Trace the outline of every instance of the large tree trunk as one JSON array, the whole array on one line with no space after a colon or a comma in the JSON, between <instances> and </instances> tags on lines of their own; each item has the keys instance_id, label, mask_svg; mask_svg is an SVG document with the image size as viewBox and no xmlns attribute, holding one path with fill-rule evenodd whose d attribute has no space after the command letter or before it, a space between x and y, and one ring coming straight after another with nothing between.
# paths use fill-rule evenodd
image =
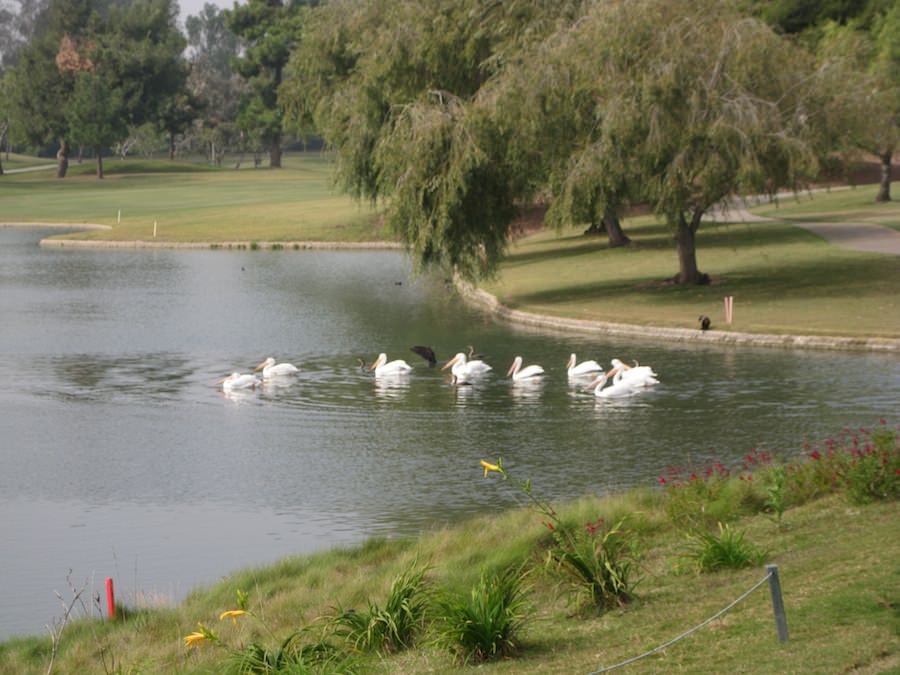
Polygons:
<instances>
[{"instance_id":1,"label":"large tree trunk","mask_svg":"<svg viewBox=\"0 0 900 675\"><path fill-rule=\"evenodd\" d=\"M57 160L58 164L56 176L60 179L65 178L68 167L68 161L69 147L67 142L64 140L60 142L60 147L57 153Z\"/></svg>"},{"instance_id":2,"label":"large tree trunk","mask_svg":"<svg viewBox=\"0 0 900 675\"><path fill-rule=\"evenodd\" d=\"M690 223L681 213L678 217L675 236L677 253L679 261L679 271L673 280L679 284L689 284L700 285L709 283L709 276L699 271L696 259L695 234L699 226L703 211L699 208L694 210Z\"/></svg>"},{"instance_id":3,"label":"large tree trunk","mask_svg":"<svg viewBox=\"0 0 900 675\"><path fill-rule=\"evenodd\" d=\"M104 179L103 169L102 154L102 147L95 147L96 158L97 166L97 179Z\"/></svg>"},{"instance_id":4,"label":"large tree trunk","mask_svg":"<svg viewBox=\"0 0 900 675\"><path fill-rule=\"evenodd\" d=\"M280 143L280 139L278 139L271 144L269 153L270 157L270 168L282 168L282 149Z\"/></svg>"},{"instance_id":5,"label":"large tree trunk","mask_svg":"<svg viewBox=\"0 0 900 675\"><path fill-rule=\"evenodd\" d=\"M280 143L273 143L271 147L269 152L270 160L270 168L282 168L282 151Z\"/></svg>"},{"instance_id":6,"label":"large tree trunk","mask_svg":"<svg viewBox=\"0 0 900 675\"><path fill-rule=\"evenodd\" d=\"M881 163L881 178L879 190L876 196L876 202L884 202L891 201L890 189L891 177L891 164L893 152L888 151L880 155Z\"/></svg>"},{"instance_id":7,"label":"large tree trunk","mask_svg":"<svg viewBox=\"0 0 900 675\"><path fill-rule=\"evenodd\" d=\"M631 243L630 238L622 231L621 223L615 211L611 208L607 207L602 220L608 236L609 244L610 248L625 246Z\"/></svg>"},{"instance_id":8,"label":"large tree trunk","mask_svg":"<svg viewBox=\"0 0 900 675\"><path fill-rule=\"evenodd\" d=\"M169 136L169 159L174 161L175 157L175 146L174 133L170 131Z\"/></svg>"}]
</instances>

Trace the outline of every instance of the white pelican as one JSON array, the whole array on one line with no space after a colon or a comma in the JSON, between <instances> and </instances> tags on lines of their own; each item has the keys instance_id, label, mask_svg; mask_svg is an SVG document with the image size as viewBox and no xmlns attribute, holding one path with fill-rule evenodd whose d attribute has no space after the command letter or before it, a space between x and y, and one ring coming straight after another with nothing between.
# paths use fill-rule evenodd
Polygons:
<instances>
[{"instance_id":1,"label":"white pelican","mask_svg":"<svg viewBox=\"0 0 900 675\"><path fill-rule=\"evenodd\" d=\"M507 376L511 376L514 381L519 381L540 376L544 374L544 369L538 365L530 365L524 368L521 368L523 360L521 356L516 356L512 364L507 373Z\"/></svg>"},{"instance_id":2,"label":"white pelican","mask_svg":"<svg viewBox=\"0 0 900 675\"><path fill-rule=\"evenodd\" d=\"M455 355L454 358L447 362L442 368L443 371L451 367L451 373L459 383L468 383L471 379L485 374L492 370L491 366L481 360L468 360L465 354L461 352Z\"/></svg>"},{"instance_id":3,"label":"white pelican","mask_svg":"<svg viewBox=\"0 0 900 675\"><path fill-rule=\"evenodd\" d=\"M611 370L607 373L603 373L599 376L586 387L586 390L593 390L596 397L601 398L615 398L631 396L635 393L634 388L628 383L624 381L614 382L611 386L603 388L608 381L609 374L615 372Z\"/></svg>"},{"instance_id":4,"label":"white pelican","mask_svg":"<svg viewBox=\"0 0 900 675\"><path fill-rule=\"evenodd\" d=\"M574 377L592 374L598 372L602 372L603 368L594 360L590 360L584 361L576 365L576 356L573 352L570 356L566 366L569 377Z\"/></svg>"},{"instance_id":5,"label":"white pelican","mask_svg":"<svg viewBox=\"0 0 900 675\"><path fill-rule=\"evenodd\" d=\"M374 370L375 376L397 375L407 373L412 370L411 366L405 361L400 359L388 362L387 357L385 353L381 353L369 368L370 372Z\"/></svg>"},{"instance_id":6,"label":"white pelican","mask_svg":"<svg viewBox=\"0 0 900 675\"><path fill-rule=\"evenodd\" d=\"M259 378L252 374L242 374L235 372L218 381L217 384L221 384L223 391L230 391L244 389L254 389L261 384Z\"/></svg>"},{"instance_id":7,"label":"white pelican","mask_svg":"<svg viewBox=\"0 0 900 675\"><path fill-rule=\"evenodd\" d=\"M289 363L282 363L276 364L274 357L268 357L254 369L254 372L262 370L263 379L268 379L274 377L295 375L300 369Z\"/></svg>"},{"instance_id":8,"label":"white pelican","mask_svg":"<svg viewBox=\"0 0 900 675\"><path fill-rule=\"evenodd\" d=\"M628 383L632 386L648 386L658 384L657 375L650 366L641 366L637 365L634 367L628 366L618 359L616 358L610 360L615 372L614 382L618 382L623 381Z\"/></svg>"}]
</instances>

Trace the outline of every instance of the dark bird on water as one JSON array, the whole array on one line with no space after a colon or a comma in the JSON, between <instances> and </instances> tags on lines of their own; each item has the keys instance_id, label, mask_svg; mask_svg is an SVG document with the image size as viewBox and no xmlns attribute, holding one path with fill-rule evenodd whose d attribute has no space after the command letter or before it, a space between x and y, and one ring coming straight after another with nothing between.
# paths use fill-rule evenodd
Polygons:
<instances>
[{"instance_id":1,"label":"dark bird on water","mask_svg":"<svg viewBox=\"0 0 900 675\"><path fill-rule=\"evenodd\" d=\"M435 353L431 347L417 345L410 348L411 351L419 355L429 363L429 367L433 367L436 365L437 361Z\"/></svg>"},{"instance_id":2,"label":"dark bird on water","mask_svg":"<svg viewBox=\"0 0 900 675\"><path fill-rule=\"evenodd\" d=\"M701 315L698 319L700 323L701 330L705 331L709 329L711 324L710 318L705 315Z\"/></svg>"},{"instance_id":3,"label":"dark bird on water","mask_svg":"<svg viewBox=\"0 0 900 675\"><path fill-rule=\"evenodd\" d=\"M480 353L476 353L473 345L467 345L468 352L467 357L470 361L475 360L481 360L481 361L485 360L485 355Z\"/></svg>"}]
</instances>

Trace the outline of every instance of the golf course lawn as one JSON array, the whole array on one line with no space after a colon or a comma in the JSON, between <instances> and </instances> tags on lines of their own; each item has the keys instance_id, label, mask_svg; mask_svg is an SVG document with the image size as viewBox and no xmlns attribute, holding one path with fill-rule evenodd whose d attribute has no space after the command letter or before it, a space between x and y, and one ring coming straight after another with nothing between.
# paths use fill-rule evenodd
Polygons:
<instances>
[{"instance_id":1,"label":"golf course lawn","mask_svg":"<svg viewBox=\"0 0 900 675\"><path fill-rule=\"evenodd\" d=\"M330 184L330 165L326 157L311 153L301 158L292 157L281 170L260 169L252 170L212 169L204 165L181 162L107 159L105 163L107 178L97 180L92 162L72 166L68 177L60 181L47 171L6 176L0 179L0 200L3 222L89 223L113 226L111 230L73 233L59 236L78 239L145 240L153 238L153 225L157 223L157 241L176 242L270 241L275 242L317 240L358 242L384 239L371 208L337 192ZM121 209L121 224L116 222Z\"/></svg>"},{"instance_id":2,"label":"golf course lawn","mask_svg":"<svg viewBox=\"0 0 900 675\"><path fill-rule=\"evenodd\" d=\"M714 329L756 333L900 338L900 258L895 255L863 253L841 249L812 234L785 223L702 224L697 236L697 256L700 269L712 277L711 285L683 287L666 282L677 272L677 259L670 229L654 217L626 218L623 227L634 243L626 248L608 249L606 237L584 237L582 228L561 231L545 230L515 241L496 278L483 285L508 307L546 315L601 321L697 329L699 315L709 315ZM883 215L897 212L874 205L871 198L855 208L855 220L877 222ZM724 296L734 296L734 322L729 326L724 323ZM778 215L786 216L786 207Z\"/></svg>"}]
</instances>

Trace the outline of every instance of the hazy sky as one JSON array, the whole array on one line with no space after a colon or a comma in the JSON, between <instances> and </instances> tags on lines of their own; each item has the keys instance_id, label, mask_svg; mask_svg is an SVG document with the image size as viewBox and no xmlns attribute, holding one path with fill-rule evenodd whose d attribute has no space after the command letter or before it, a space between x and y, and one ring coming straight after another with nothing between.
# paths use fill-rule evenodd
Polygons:
<instances>
[{"instance_id":1,"label":"hazy sky","mask_svg":"<svg viewBox=\"0 0 900 675\"><path fill-rule=\"evenodd\" d=\"M230 9L234 5L234 0L179 0L179 4L181 11L180 17L182 25L186 17L190 15L196 15L206 3L214 4L222 8Z\"/></svg>"}]
</instances>

